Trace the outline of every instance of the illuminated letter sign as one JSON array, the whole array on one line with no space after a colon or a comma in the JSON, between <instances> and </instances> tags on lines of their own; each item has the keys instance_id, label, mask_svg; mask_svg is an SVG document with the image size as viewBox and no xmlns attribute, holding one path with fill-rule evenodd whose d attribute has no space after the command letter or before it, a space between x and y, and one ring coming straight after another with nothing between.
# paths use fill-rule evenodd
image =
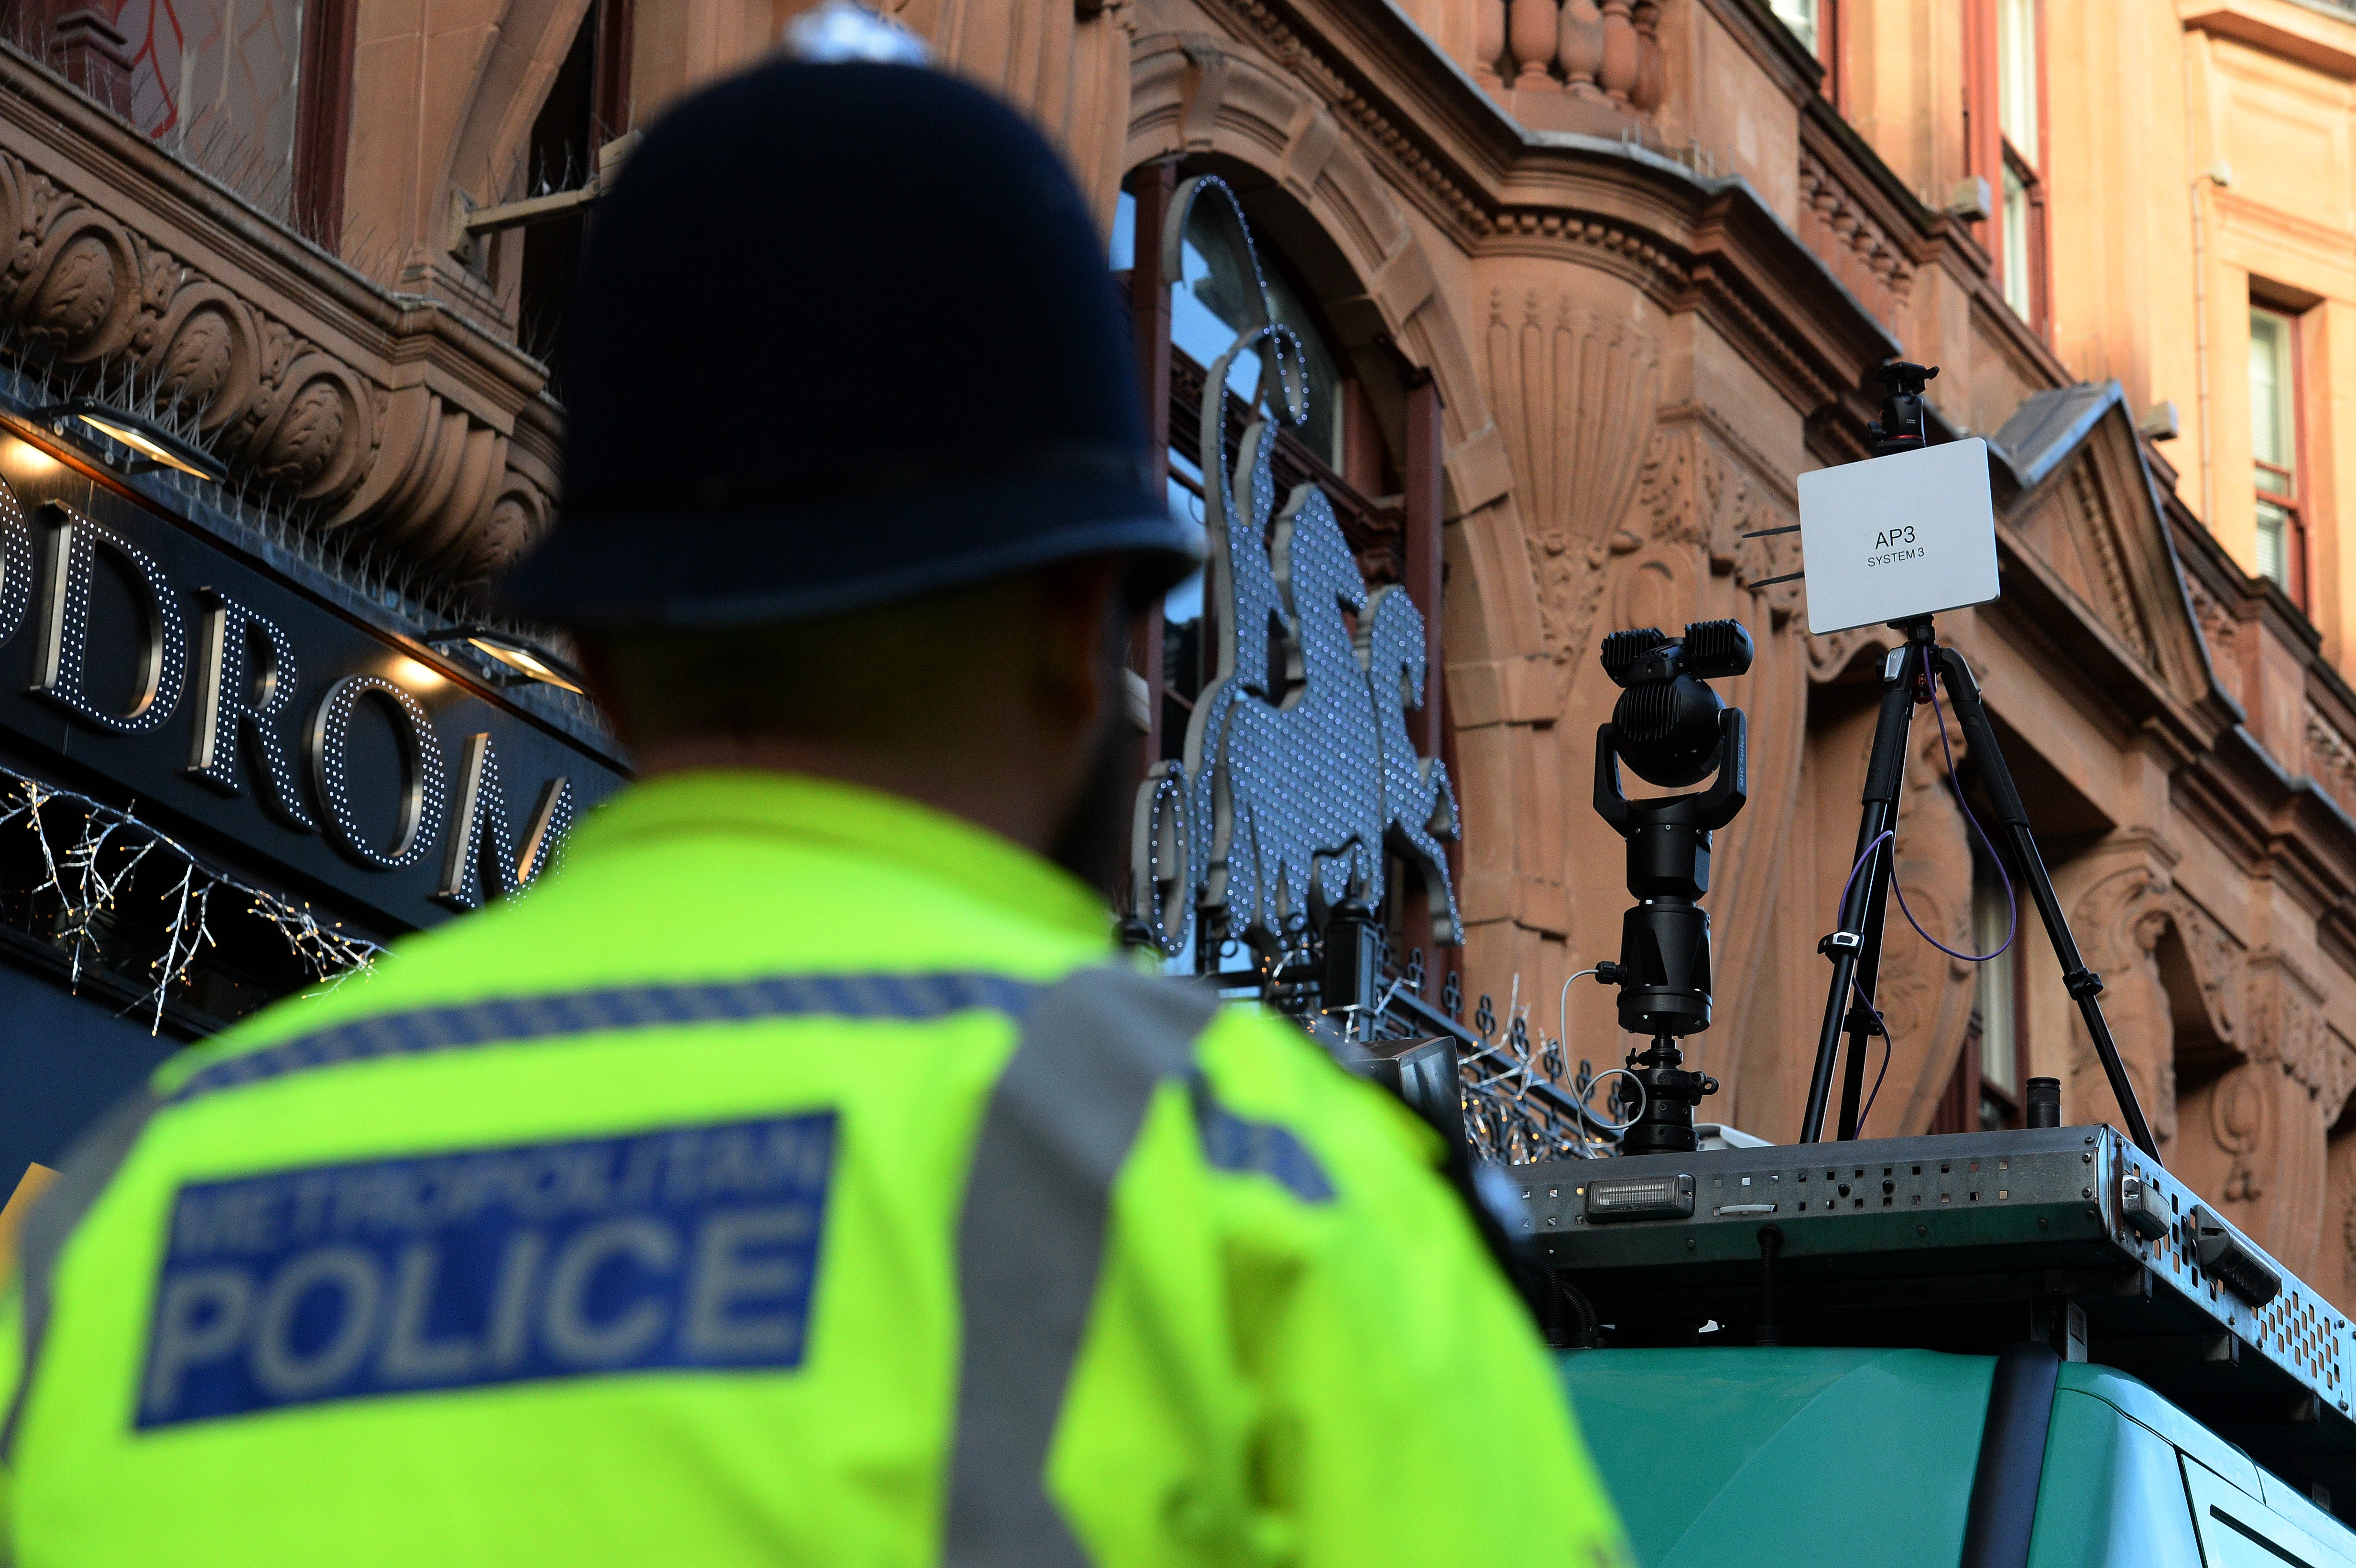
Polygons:
<instances>
[{"instance_id":1,"label":"illuminated letter sign","mask_svg":"<svg viewBox=\"0 0 2356 1568\"><path fill-rule=\"evenodd\" d=\"M388 870L402 869L421 861L432 845L425 826L441 821L444 784L442 751L426 713L409 692L379 676L356 675L342 677L322 693L306 731L305 748L331 841L359 865ZM377 847L354 805L348 750L362 702L372 697L391 721L398 758L397 825L387 848Z\"/></svg>"},{"instance_id":2,"label":"illuminated letter sign","mask_svg":"<svg viewBox=\"0 0 2356 1568\"><path fill-rule=\"evenodd\" d=\"M210 589L199 591L201 616L196 674L195 723L189 761L183 772L227 795L241 794L237 763L241 735L265 805L284 824L308 832L316 826L297 795L295 773L278 727L278 715L290 706L298 673L286 635L275 624Z\"/></svg>"},{"instance_id":3,"label":"illuminated letter sign","mask_svg":"<svg viewBox=\"0 0 2356 1568\"><path fill-rule=\"evenodd\" d=\"M185 672L185 636L180 613L158 566L145 551L64 505L53 505L33 689L92 726L118 734L137 734L158 728L177 709ZM85 688L97 551L102 549L128 570L136 604L139 672L128 710L114 713L94 703Z\"/></svg>"},{"instance_id":4,"label":"illuminated letter sign","mask_svg":"<svg viewBox=\"0 0 2356 1568\"><path fill-rule=\"evenodd\" d=\"M593 716L562 693L503 694L446 666L389 627L380 606L254 539L231 519L209 511L178 517L0 432L0 791L27 776L127 807L220 867L296 901L320 901L322 917L379 941L524 889L556 862L573 819L623 783Z\"/></svg>"},{"instance_id":5,"label":"illuminated letter sign","mask_svg":"<svg viewBox=\"0 0 2356 1568\"><path fill-rule=\"evenodd\" d=\"M477 908L486 890L495 896L520 891L551 863L570 831L574 810L570 779L561 776L546 782L519 844L512 840L496 749L488 732L468 738L455 795L441 883L434 896L446 906L461 911Z\"/></svg>"},{"instance_id":6,"label":"illuminated letter sign","mask_svg":"<svg viewBox=\"0 0 2356 1568\"><path fill-rule=\"evenodd\" d=\"M20 629L29 601L36 563L31 534L16 495L5 483L0 483L0 645L8 642Z\"/></svg>"}]
</instances>

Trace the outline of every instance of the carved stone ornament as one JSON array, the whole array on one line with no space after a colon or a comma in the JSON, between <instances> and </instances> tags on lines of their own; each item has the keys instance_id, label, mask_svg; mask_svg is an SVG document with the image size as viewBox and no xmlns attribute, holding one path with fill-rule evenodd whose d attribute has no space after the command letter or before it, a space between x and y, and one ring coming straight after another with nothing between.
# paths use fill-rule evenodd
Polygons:
<instances>
[{"instance_id":1,"label":"carved stone ornament","mask_svg":"<svg viewBox=\"0 0 2356 1568\"><path fill-rule=\"evenodd\" d=\"M479 326L422 296L391 294L319 254L258 211L231 210L231 227L205 218L237 201L35 68L0 59L0 90L15 96L0 122L0 354L27 366L36 382L100 387L181 425L230 468L230 483L322 538L353 538L446 581L479 581L528 546L547 528L554 483L555 417L539 400L545 372ZM77 189L94 153L140 172L139 177Z\"/></svg>"},{"instance_id":2,"label":"carved stone ornament","mask_svg":"<svg viewBox=\"0 0 2356 1568\"><path fill-rule=\"evenodd\" d=\"M1207 374L1201 419L1209 548L1205 614L1215 632L1216 675L1197 699L1180 762L1160 764L1138 795L1133 848L1134 914L1165 955L1183 953L1199 915L1213 933L1274 950L1347 897L1374 907L1384 898L1389 854L1423 878L1436 943L1460 944L1462 932L1443 846L1459 832L1455 796L1444 765L1414 752L1404 713L1422 703L1428 663L1423 618L1402 588L1367 589L1326 496L1313 485L1300 485L1278 509L1271 465L1279 420L1298 426L1308 414L1303 348L1292 330L1276 321L1248 226L1232 189L1214 176L1197 176L1178 187L1162 237L1165 276L1182 276L1180 248L1190 211L1201 201L1232 223L1259 286L1248 303L1255 315ZM1258 350L1269 365L1231 471L1225 439L1224 402L1229 371L1239 357Z\"/></svg>"},{"instance_id":3,"label":"carved stone ornament","mask_svg":"<svg viewBox=\"0 0 2356 1568\"><path fill-rule=\"evenodd\" d=\"M1644 469L1657 393L1658 347L1641 328L1564 293L1548 294L1533 286L1512 293L1500 286L1491 291L1486 347L1500 422L1515 458L1528 529L1527 545L1547 645L1558 667L1574 666L1592 642L1598 605L1613 574L1605 570L1610 552L1637 547L1622 529Z\"/></svg>"}]
</instances>

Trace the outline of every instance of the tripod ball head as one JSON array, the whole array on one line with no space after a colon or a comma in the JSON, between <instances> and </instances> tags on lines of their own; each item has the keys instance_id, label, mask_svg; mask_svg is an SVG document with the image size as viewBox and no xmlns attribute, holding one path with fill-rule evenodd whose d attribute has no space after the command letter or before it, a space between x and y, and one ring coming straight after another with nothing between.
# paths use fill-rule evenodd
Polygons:
<instances>
[{"instance_id":1,"label":"tripod ball head","mask_svg":"<svg viewBox=\"0 0 2356 1568\"><path fill-rule=\"evenodd\" d=\"M1881 419L1868 423L1866 432L1877 457L1922 449L1928 443L1923 395L1928 381L1939 374L1938 367L1928 367L1894 359L1875 368L1872 378L1882 389Z\"/></svg>"},{"instance_id":2,"label":"tripod ball head","mask_svg":"<svg viewBox=\"0 0 2356 1568\"><path fill-rule=\"evenodd\" d=\"M1671 639L1655 627L1616 632L1605 637L1601 656L1604 672L1623 690L1612 717L1620 757L1642 778L1660 787L1676 788L1698 783L1718 765L1722 700L1705 680L1740 676L1750 668L1755 652L1750 634L1738 621L1725 620L1688 624L1682 637Z\"/></svg>"}]
</instances>

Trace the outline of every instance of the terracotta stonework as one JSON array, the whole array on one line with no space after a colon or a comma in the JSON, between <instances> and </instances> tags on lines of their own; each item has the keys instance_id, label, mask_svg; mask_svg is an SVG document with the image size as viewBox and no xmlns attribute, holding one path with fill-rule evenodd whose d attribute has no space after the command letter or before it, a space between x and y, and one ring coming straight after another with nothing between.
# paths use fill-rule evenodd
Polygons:
<instances>
[{"instance_id":1,"label":"terracotta stonework","mask_svg":"<svg viewBox=\"0 0 2356 1568\"><path fill-rule=\"evenodd\" d=\"M456 578L477 578L541 532L553 491L557 422L537 396L545 375L497 331L429 298L386 293L249 210L47 72L0 51L0 230L11 238L0 284L0 325L36 360L133 374L190 420L241 481L322 530L361 530L388 548Z\"/></svg>"}]
</instances>

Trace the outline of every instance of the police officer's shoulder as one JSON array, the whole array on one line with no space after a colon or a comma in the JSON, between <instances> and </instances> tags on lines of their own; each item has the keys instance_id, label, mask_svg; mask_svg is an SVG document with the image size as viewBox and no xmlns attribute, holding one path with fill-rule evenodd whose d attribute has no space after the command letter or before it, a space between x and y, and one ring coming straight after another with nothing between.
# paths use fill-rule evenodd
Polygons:
<instances>
[{"instance_id":1,"label":"police officer's shoulder","mask_svg":"<svg viewBox=\"0 0 2356 1568\"><path fill-rule=\"evenodd\" d=\"M1321 1046L1288 1022L1256 1007L1224 1007L1202 1036L1196 1059L1205 1086L1221 1106L1242 1117L1287 1130L1333 1169L1336 1181L1355 1185L1370 1181L1386 1188L1403 1179L1421 1185L1444 1155L1436 1134L1391 1095L1341 1068Z\"/></svg>"},{"instance_id":2,"label":"police officer's shoulder","mask_svg":"<svg viewBox=\"0 0 2356 1568\"><path fill-rule=\"evenodd\" d=\"M610 939L566 955L577 944L548 928L560 901L537 885L521 897L500 899L460 918L397 938L365 964L327 976L168 1059L158 1067L150 1085L166 1098L194 1075L227 1060L327 1034L360 1020L475 1003L504 996L578 990L619 973L616 956L633 949L644 956L648 943Z\"/></svg>"}]
</instances>

